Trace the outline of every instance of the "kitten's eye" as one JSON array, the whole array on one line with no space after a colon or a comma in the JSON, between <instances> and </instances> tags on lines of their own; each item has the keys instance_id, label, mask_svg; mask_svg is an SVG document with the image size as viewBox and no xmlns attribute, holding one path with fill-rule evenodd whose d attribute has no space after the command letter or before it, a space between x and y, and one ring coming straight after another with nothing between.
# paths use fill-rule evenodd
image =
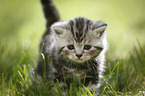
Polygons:
<instances>
[{"instance_id":1,"label":"kitten's eye","mask_svg":"<svg viewBox=\"0 0 145 96\"><path fill-rule=\"evenodd\" d=\"M69 45L66 47L70 50L73 50L74 49L74 45Z\"/></svg>"},{"instance_id":2,"label":"kitten's eye","mask_svg":"<svg viewBox=\"0 0 145 96\"><path fill-rule=\"evenodd\" d=\"M92 46L90 45L85 45L84 48L84 50L88 50L91 49Z\"/></svg>"}]
</instances>

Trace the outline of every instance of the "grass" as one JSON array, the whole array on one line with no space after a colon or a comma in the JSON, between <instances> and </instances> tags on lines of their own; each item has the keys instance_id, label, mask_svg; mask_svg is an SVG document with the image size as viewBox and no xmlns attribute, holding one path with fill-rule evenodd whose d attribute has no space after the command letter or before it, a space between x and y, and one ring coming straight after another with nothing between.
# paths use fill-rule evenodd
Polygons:
<instances>
[{"instance_id":1,"label":"grass","mask_svg":"<svg viewBox=\"0 0 145 96\"><path fill-rule=\"evenodd\" d=\"M144 96L145 94L145 48L144 39L145 34L144 29L145 19L144 0L127 0L129 1L123 0L118 1L110 0L91 0L84 0L83 2L80 0L66 1L68 0L54 0L55 3L62 17L62 20L67 20L73 17L77 17L79 16L86 17L92 20L102 20L108 24L107 34L107 38L109 43L109 49L106 55L106 71L104 74L104 78L102 83L100 95L104 96L105 95L117 95L121 96L132 95ZM41 8L39 0L25 0L21 1L17 0L13 0L13 2L10 0L0 0L0 56L0 95L3 96L11 95L14 96L19 96L23 95L28 96L46 95L57 96L62 96L65 94L69 96L89 96L96 96L97 92L90 90L84 86L80 83L78 87L76 83L71 83L69 88L61 88L59 82L56 84L51 83L53 82L41 83L38 90L35 85L33 85L31 80L32 70L37 64L38 52L38 48L41 37L45 29L45 22Z\"/></svg>"},{"instance_id":2,"label":"grass","mask_svg":"<svg viewBox=\"0 0 145 96\"><path fill-rule=\"evenodd\" d=\"M23 95L27 96L32 95L40 95L63 96L64 94L68 96L80 96L84 95L85 96L87 95L92 96L96 96L97 92L93 91L95 90L90 90L80 83L79 86L75 83L71 83L69 88L62 88L59 83L58 81L56 85L51 82L44 83L44 82L40 84L39 89L33 84L32 83L31 77L33 72L32 73L32 68L36 62L31 55L31 49L29 48L26 49L22 48L14 49L17 51L12 51L18 55L12 55L11 50L13 49L8 49L10 45L6 45L1 43L1 45L0 49L2 54L1 55L3 59L7 58L7 63L5 60L4 62L2 58L0 63L5 63L0 68L1 68L1 72L0 85L1 85L0 90L0 94L3 96L7 95L11 95L15 96L16 95L20 96ZM134 95L138 94L140 96L144 96L145 94L143 93L145 89L145 73L144 69L145 67L144 63L145 59L145 51L142 49L145 48L139 44L139 47L134 47L134 49L130 52L130 56L127 60L125 59L107 60L106 64L107 66L105 74L104 72L103 86L101 87L101 91L100 95L111 95L109 96L116 95ZM8 62L9 66L6 66ZM28 62L30 63L31 62L32 64L28 64ZM20 51L23 50L23 52ZM6 48L3 47L8 47ZM7 56L5 57L2 56Z\"/></svg>"}]
</instances>

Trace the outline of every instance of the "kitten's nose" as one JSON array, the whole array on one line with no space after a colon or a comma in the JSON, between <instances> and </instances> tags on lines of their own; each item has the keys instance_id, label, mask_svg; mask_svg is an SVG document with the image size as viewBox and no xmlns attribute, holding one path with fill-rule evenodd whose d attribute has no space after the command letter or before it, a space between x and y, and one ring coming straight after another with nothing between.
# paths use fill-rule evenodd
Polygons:
<instances>
[{"instance_id":1,"label":"kitten's nose","mask_svg":"<svg viewBox=\"0 0 145 96\"><path fill-rule=\"evenodd\" d=\"M82 54L77 54L75 55L79 58L82 57Z\"/></svg>"}]
</instances>

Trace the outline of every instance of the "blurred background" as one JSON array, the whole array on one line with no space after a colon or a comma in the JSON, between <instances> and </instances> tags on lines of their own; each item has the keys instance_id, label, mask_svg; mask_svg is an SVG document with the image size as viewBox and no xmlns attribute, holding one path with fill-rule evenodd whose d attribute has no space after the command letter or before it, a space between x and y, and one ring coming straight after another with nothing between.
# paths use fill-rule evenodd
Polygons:
<instances>
[{"instance_id":1,"label":"blurred background","mask_svg":"<svg viewBox=\"0 0 145 96\"><path fill-rule=\"evenodd\" d=\"M100 20L108 24L107 33L107 37L109 45L109 49L107 53L107 67L109 62L110 66L113 60L128 60L132 54L134 57L134 53L138 57L135 52L133 48L138 48L139 45L142 46L141 53L143 52L145 47L143 48L145 44L145 0L53 0L61 16L62 21L68 20L71 18L77 17L79 16L88 18L95 21L99 21ZM38 48L41 37L45 30L45 20L43 14L41 5L39 0L0 0L0 75L3 73L7 74L8 78L15 74L16 69L20 67L18 66L23 66L24 64L32 66L36 66L38 54ZM145 62L142 62L144 67ZM127 64L125 62L125 67ZM128 63L128 67L129 65L131 63ZM133 58L136 59L136 57Z\"/></svg>"}]
</instances>

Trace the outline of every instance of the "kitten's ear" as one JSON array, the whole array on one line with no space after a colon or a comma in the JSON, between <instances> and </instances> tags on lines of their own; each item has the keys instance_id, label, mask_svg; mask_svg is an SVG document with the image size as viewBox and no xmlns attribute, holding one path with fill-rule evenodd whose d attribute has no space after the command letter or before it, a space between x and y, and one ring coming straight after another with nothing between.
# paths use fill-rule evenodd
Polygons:
<instances>
[{"instance_id":1,"label":"kitten's ear","mask_svg":"<svg viewBox=\"0 0 145 96\"><path fill-rule=\"evenodd\" d=\"M58 22L54 23L51 27L51 31L52 29L57 35L61 35L66 31L65 28L66 24L67 26L66 22Z\"/></svg>"},{"instance_id":2,"label":"kitten's ear","mask_svg":"<svg viewBox=\"0 0 145 96\"><path fill-rule=\"evenodd\" d=\"M65 29L64 29L60 27L52 27L52 28L57 35L60 35L64 33Z\"/></svg>"},{"instance_id":3,"label":"kitten's ear","mask_svg":"<svg viewBox=\"0 0 145 96\"><path fill-rule=\"evenodd\" d=\"M107 27L107 24L104 23L100 25L96 28L98 29L95 29L96 34L97 32L97 37L103 36L102 35L105 31Z\"/></svg>"}]
</instances>

